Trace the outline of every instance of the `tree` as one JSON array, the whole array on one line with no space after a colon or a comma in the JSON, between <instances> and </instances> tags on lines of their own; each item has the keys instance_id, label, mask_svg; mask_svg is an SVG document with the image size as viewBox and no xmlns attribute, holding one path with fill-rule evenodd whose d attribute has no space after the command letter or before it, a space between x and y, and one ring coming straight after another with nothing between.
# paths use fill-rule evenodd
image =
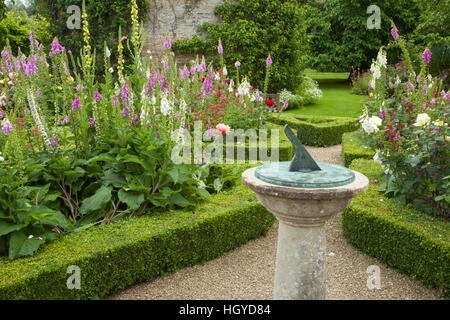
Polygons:
<instances>
[{"instance_id":1,"label":"tree","mask_svg":"<svg viewBox=\"0 0 450 320\"><path fill-rule=\"evenodd\" d=\"M418 0L379 0L375 3L380 9L381 24L379 29L368 29L367 22L371 14L367 14L367 9L374 4L374 0L325 0L321 2L310 0L307 12L308 26L307 32L309 40L310 52L308 59L308 66L325 71L349 71L352 66L366 68L370 66L372 59L376 57L380 46L388 43L391 36L391 19L403 34L412 33L420 16L420 9L418 5Z\"/></svg>"},{"instance_id":2,"label":"tree","mask_svg":"<svg viewBox=\"0 0 450 320\"><path fill-rule=\"evenodd\" d=\"M4 18L6 10L7 10L7 8L4 0L0 0L0 21Z\"/></svg>"}]
</instances>

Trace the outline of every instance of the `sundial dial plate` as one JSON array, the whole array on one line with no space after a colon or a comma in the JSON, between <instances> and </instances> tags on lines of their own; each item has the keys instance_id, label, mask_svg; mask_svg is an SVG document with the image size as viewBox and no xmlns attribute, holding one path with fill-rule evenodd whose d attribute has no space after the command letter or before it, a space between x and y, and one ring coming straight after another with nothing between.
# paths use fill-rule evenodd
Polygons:
<instances>
[{"instance_id":1,"label":"sundial dial plate","mask_svg":"<svg viewBox=\"0 0 450 320\"><path fill-rule=\"evenodd\" d=\"M308 172L298 172L289 170L291 162L280 162L276 163L265 164L255 169L255 177L267 183L288 187L301 188L328 188L337 187L349 184L355 181L355 175L353 171L347 168L337 165L318 162L317 164L321 170L316 170Z\"/></svg>"},{"instance_id":2,"label":"sundial dial plate","mask_svg":"<svg viewBox=\"0 0 450 320\"><path fill-rule=\"evenodd\" d=\"M295 148L295 154L291 162L281 162L266 164L255 169L255 177L267 183L277 185L298 188L329 188L342 186L351 183L355 181L355 175L353 171L345 167L327 163L318 163L314 160L288 125L285 125L284 130L287 136Z\"/></svg>"}]
</instances>

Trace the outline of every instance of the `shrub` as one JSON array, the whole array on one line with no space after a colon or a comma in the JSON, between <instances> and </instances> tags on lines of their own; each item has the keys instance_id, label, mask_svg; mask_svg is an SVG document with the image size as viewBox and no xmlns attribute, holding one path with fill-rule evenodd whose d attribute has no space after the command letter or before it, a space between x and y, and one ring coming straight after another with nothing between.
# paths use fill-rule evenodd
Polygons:
<instances>
[{"instance_id":1,"label":"shrub","mask_svg":"<svg viewBox=\"0 0 450 320\"><path fill-rule=\"evenodd\" d=\"M236 61L246 61L246 65L242 65L239 72L247 76L250 81L258 88L264 87L266 57L269 53L273 59L271 81L268 92L278 92L283 88L290 90L296 89L301 80L302 63L301 58L304 52L305 37L304 30L305 26L303 6L296 0L238 0L231 2L226 2L216 7L215 13L223 22L219 24L206 23L199 28L199 32L206 32L207 41L202 41L198 36L190 40L175 41L173 46L175 52L182 53L213 54L217 52L217 44L221 39L225 52L225 60L228 70L234 78L236 71L234 65Z\"/></svg>"},{"instance_id":2,"label":"shrub","mask_svg":"<svg viewBox=\"0 0 450 320\"><path fill-rule=\"evenodd\" d=\"M14 54L17 54L19 48L24 54L29 55L30 49L29 35L32 28L35 35L35 39L47 46L51 41L50 24L46 18L40 15L32 16L30 18L24 10L12 10L7 12L6 17L1 20L0 25L0 48L4 48L8 40Z\"/></svg>"},{"instance_id":3,"label":"shrub","mask_svg":"<svg viewBox=\"0 0 450 320\"><path fill-rule=\"evenodd\" d=\"M298 109L302 104L303 106L303 98L300 96L293 93L292 92L285 89L283 89L280 93L280 101L288 101L288 109Z\"/></svg>"},{"instance_id":4,"label":"shrub","mask_svg":"<svg viewBox=\"0 0 450 320\"><path fill-rule=\"evenodd\" d=\"M378 259L389 267L393 267L401 272L405 273L427 285L441 289L445 295L450 295L450 232L449 223L441 218L425 215L417 211L410 206L401 204L377 191L378 184L371 184L368 191L354 198L351 204L342 214L343 233L349 242L360 250ZM358 159L353 161L350 168L364 174L371 180L378 179L383 170L379 164L371 160Z\"/></svg>"},{"instance_id":5,"label":"shrub","mask_svg":"<svg viewBox=\"0 0 450 320\"><path fill-rule=\"evenodd\" d=\"M317 103L323 96L323 92L320 90L318 82L309 77L305 76L302 76L302 80L301 84L295 91L295 93L299 96L298 100L300 101L302 105L307 105Z\"/></svg>"},{"instance_id":6,"label":"shrub","mask_svg":"<svg viewBox=\"0 0 450 320\"><path fill-rule=\"evenodd\" d=\"M357 120L352 118L334 117L324 117L312 116L294 115L286 113L287 114L272 115L268 120L274 123L281 125L289 124L290 128L297 130L297 136L303 144L311 146L327 146L336 145L342 143L342 135L346 132L355 131Z\"/></svg>"}]
</instances>

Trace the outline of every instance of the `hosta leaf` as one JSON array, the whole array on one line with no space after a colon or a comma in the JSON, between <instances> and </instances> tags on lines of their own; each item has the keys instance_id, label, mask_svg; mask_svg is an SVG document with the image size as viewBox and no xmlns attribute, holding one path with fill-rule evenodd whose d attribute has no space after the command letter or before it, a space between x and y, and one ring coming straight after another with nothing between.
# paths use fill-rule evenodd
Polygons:
<instances>
[{"instance_id":1,"label":"hosta leaf","mask_svg":"<svg viewBox=\"0 0 450 320\"><path fill-rule=\"evenodd\" d=\"M98 210L104 207L111 199L112 195L111 190L112 192L112 188L108 186L102 186L102 187L98 189L96 193L90 197L86 198L82 203L80 210L80 213L83 215L88 213L94 211Z\"/></svg>"},{"instance_id":2,"label":"hosta leaf","mask_svg":"<svg viewBox=\"0 0 450 320\"><path fill-rule=\"evenodd\" d=\"M50 187L50 183L48 183L48 184L42 187L38 192L38 204L41 204L43 201L48 192Z\"/></svg>"},{"instance_id":3,"label":"hosta leaf","mask_svg":"<svg viewBox=\"0 0 450 320\"><path fill-rule=\"evenodd\" d=\"M22 249L27 239L27 235L22 231L16 231L11 234L11 235L9 243L9 259L11 260L17 257Z\"/></svg>"},{"instance_id":4,"label":"hosta leaf","mask_svg":"<svg viewBox=\"0 0 450 320\"><path fill-rule=\"evenodd\" d=\"M20 230L25 227L26 227L26 224L22 224L16 225L11 224L5 221L1 221L0 219L0 236L6 235L12 232Z\"/></svg>"},{"instance_id":5,"label":"hosta leaf","mask_svg":"<svg viewBox=\"0 0 450 320\"><path fill-rule=\"evenodd\" d=\"M125 185L126 184L126 180L119 174L115 173L111 170L107 172L102 179L106 184L110 184L114 186L115 187L121 187Z\"/></svg>"},{"instance_id":6,"label":"hosta leaf","mask_svg":"<svg viewBox=\"0 0 450 320\"><path fill-rule=\"evenodd\" d=\"M126 191L122 189L118 192L118 194L119 200L123 203L127 204L129 210L136 211L141 205L144 202L145 198L143 193L134 192Z\"/></svg>"},{"instance_id":7,"label":"hosta leaf","mask_svg":"<svg viewBox=\"0 0 450 320\"><path fill-rule=\"evenodd\" d=\"M44 224L48 224L54 226L59 226L65 228L69 227L68 226L65 218L64 215L59 212L43 207L34 207L32 211L29 215L40 222Z\"/></svg>"},{"instance_id":8,"label":"hosta leaf","mask_svg":"<svg viewBox=\"0 0 450 320\"><path fill-rule=\"evenodd\" d=\"M177 193L171 196L171 201L172 203L184 208L190 205L190 202L184 198L181 194Z\"/></svg>"},{"instance_id":9,"label":"hosta leaf","mask_svg":"<svg viewBox=\"0 0 450 320\"><path fill-rule=\"evenodd\" d=\"M209 192L205 189L201 188L198 188L197 191L198 194L203 198L207 200L210 200L211 197Z\"/></svg>"},{"instance_id":10,"label":"hosta leaf","mask_svg":"<svg viewBox=\"0 0 450 320\"><path fill-rule=\"evenodd\" d=\"M171 169L171 170L167 172L172 179L175 184L178 182L178 177L179 173L177 169L175 168Z\"/></svg>"}]
</instances>

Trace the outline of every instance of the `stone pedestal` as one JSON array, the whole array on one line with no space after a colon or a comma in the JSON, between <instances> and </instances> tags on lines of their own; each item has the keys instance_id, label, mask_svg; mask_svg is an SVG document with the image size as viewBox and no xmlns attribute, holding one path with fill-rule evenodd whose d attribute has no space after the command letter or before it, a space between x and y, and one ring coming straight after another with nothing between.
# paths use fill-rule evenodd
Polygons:
<instances>
[{"instance_id":1,"label":"stone pedestal","mask_svg":"<svg viewBox=\"0 0 450 320\"><path fill-rule=\"evenodd\" d=\"M278 241L274 293L274 299L291 300L318 300L326 298L326 244L324 226L325 222L333 215L344 210L350 203L353 197L367 190L369 184L367 177L355 171L355 181L344 186L328 188L299 188L280 186L264 182L255 177L255 167L244 172L242 176L242 182L256 193L257 197L261 204L276 216L279 221Z\"/></svg>"}]
</instances>

